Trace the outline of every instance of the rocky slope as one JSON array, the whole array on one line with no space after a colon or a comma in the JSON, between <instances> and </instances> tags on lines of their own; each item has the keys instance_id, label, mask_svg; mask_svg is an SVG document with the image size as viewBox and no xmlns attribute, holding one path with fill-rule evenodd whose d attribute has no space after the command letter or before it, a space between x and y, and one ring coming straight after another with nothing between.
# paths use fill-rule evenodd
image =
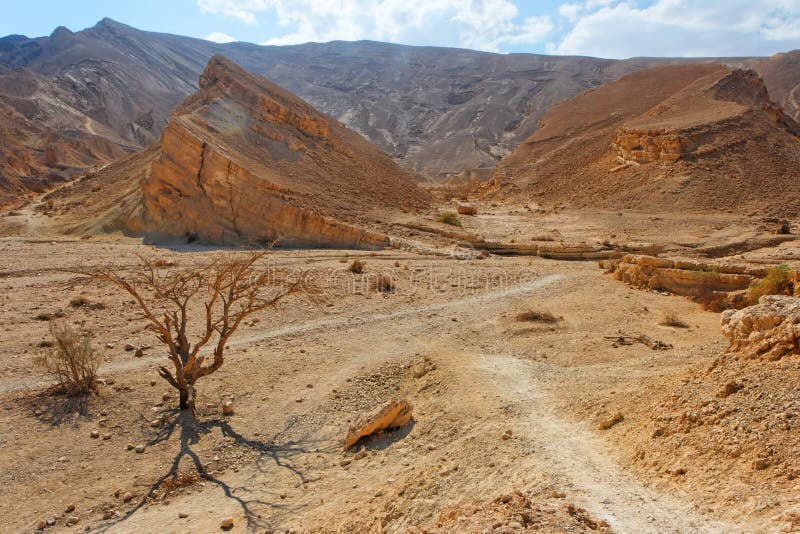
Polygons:
<instances>
[{"instance_id":1,"label":"rocky slope","mask_svg":"<svg viewBox=\"0 0 800 534\"><path fill-rule=\"evenodd\" d=\"M214 56L199 80L201 90L176 109L161 137L161 156L153 162L150 175L142 181L144 226L149 235L195 239L213 243L270 242L281 239L281 245L332 246L343 248L377 248L388 244L387 238L343 222L355 220L374 209L415 209L426 205L426 194L416 186L412 178L387 156L358 135L271 82L247 72L222 56Z\"/></svg>"},{"instance_id":2,"label":"rocky slope","mask_svg":"<svg viewBox=\"0 0 800 534\"><path fill-rule=\"evenodd\" d=\"M611 84L585 93L553 107L541 121L541 128L499 165L484 194L490 197L566 201L577 206L598 205L614 209L631 208L651 210L671 206L693 211L720 209L790 215L800 211L800 127L772 102L760 77L752 71L732 70L718 65L662 66L631 74Z\"/></svg>"},{"instance_id":3,"label":"rocky slope","mask_svg":"<svg viewBox=\"0 0 800 534\"><path fill-rule=\"evenodd\" d=\"M94 27L75 33L61 27L45 38L10 36L0 39L0 106L18 111L46 133L64 132L66 121L81 164L105 163L119 157L118 150L149 144L158 138L172 108L196 90L196 81L211 55L222 53L247 70L266 76L370 139L410 170L429 176L467 173L476 168L489 168L536 130L538 119L555 103L639 69L663 63L709 60L636 59L617 61L580 57L552 57L527 54L500 55L463 50L404 46L371 42L338 42L280 47L265 47L243 43L219 44L179 36L144 32L106 18ZM45 160L37 132L26 133L3 127L4 154L22 151L15 157L35 164L3 172L0 187L9 202L32 181L40 181L51 173L64 174L61 165L72 166L68 157ZM773 59L727 61L748 64L765 73L767 84L777 101L789 104L800 75L781 55ZM95 135L104 138L108 146L97 148Z\"/></svg>"}]
</instances>

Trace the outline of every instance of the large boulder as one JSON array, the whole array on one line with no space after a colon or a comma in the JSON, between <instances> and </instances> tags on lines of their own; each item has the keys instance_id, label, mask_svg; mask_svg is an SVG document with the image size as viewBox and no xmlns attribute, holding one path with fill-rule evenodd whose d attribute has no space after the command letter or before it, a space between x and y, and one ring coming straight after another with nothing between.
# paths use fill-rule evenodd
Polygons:
<instances>
[{"instance_id":1,"label":"large boulder","mask_svg":"<svg viewBox=\"0 0 800 534\"><path fill-rule=\"evenodd\" d=\"M800 298L780 295L762 296L758 304L737 311L729 310L722 314L722 333L729 339L731 352L742 354L752 358L764 358L770 360L777 360L789 354L800 354Z\"/></svg>"},{"instance_id":2,"label":"large boulder","mask_svg":"<svg viewBox=\"0 0 800 534\"><path fill-rule=\"evenodd\" d=\"M390 401L378 410L360 418L355 424L351 425L345 438L344 447L349 448L354 445L362 438L384 430L395 428L399 428L409 423L412 418L413 406L411 402L406 400Z\"/></svg>"}]
</instances>

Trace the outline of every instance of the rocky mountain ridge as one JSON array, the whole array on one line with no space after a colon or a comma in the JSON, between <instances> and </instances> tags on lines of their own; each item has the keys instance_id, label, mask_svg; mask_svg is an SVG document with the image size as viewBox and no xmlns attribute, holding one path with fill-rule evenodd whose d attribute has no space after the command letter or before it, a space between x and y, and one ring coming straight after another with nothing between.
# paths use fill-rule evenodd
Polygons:
<instances>
[{"instance_id":1,"label":"rocky mountain ridge","mask_svg":"<svg viewBox=\"0 0 800 534\"><path fill-rule=\"evenodd\" d=\"M712 59L682 60L641 58L619 61L582 57L555 57L530 54L495 54L455 49L406 46L372 42L331 42L269 48L245 43L218 44L198 39L142 31L106 18L91 28L75 33L61 26L48 37L34 38L12 35L0 39L0 112L16 127L4 126L0 132L0 151L28 164L3 166L2 204L16 201L26 190L46 188L48 183L73 176L76 170L117 160L120 155L155 141L166 124L171 110L197 88L196 81L210 57L220 52L249 71L268 77L377 144L410 171L429 177L459 174L478 176L493 165L536 130L539 119L555 103L639 69L674 62L708 62ZM726 60L731 63L746 63L763 72L773 97L791 113L797 114L795 93L800 76L791 52L772 59ZM64 156L42 137L63 134L71 150Z\"/></svg>"}]
</instances>

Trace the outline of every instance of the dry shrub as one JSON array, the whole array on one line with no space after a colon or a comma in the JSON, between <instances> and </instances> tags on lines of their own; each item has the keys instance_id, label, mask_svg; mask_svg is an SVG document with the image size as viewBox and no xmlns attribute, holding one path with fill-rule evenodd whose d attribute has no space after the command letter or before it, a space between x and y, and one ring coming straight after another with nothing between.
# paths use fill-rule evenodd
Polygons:
<instances>
[{"instance_id":1,"label":"dry shrub","mask_svg":"<svg viewBox=\"0 0 800 534\"><path fill-rule=\"evenodd\" d=\"M176 474L173 478L169 478L163 481L159 487L168 492L174 492L182 488L191 486L199 482L202 478L195 472L189 472L183 471Z\"/></svg>"},{"instance_id":2,"label":"dry shrub","mask_svg":"<svg viewBox=\"0 0 800 534\"><path fill-rule=\"evenodd\" d=\"M689 328L688 324L680 319L677 315L671 312L665 312L659 324L663 326L666 326L678 328Z\"/></svg>"},{"instance_id":3,"label":"dry shrub","mask_svg":"<svg viewBox=\"0 0 800 534\"><path fill-rule=\"evenodd\" d=\"M100 358L91 345L91 339L89 335L82 335L75 331L66 322L51 323L50 332L53 339L54 348L42 356L36 359L35 363L44 369L46 373L58 382L65 392L71 395L85 394L97 390L97 370L100 362Z\"/></svg>"},{"instance_id":4,"label":"dry shrub","mask_svg":"<svg viewBox=\"0 0 800 534\"><path fill-rule=\"evenodd\" d=\"M96 310L100 310L105 308L104 304L100 302L92 302L87 298L83 296L79 296L71 298L69 305L73 308L79 308L84 307Z\"/></svg>"},{"instance_id":5,"label":"dry shrub","mask_svg":"<svg viewBox=\"0 0 800 534\"><path fill-rule=\"evenodd\" d=\"M548 312L529 311L521 313L516 316L516 320L520 322L534 322L550 324L556 323L564 319L563 318L557 317Z\"/></svg>"},{"instance_id":6,"label":"dry shrub","mask_svg":"<svg viewBox=\"0 0 800 534\"><path fill-rule=\"evenodd\" d=\"M383 293L389 293L393 292L395 288L394 283L390 275L383 274L379 274L372 280L370 286L373 291L377 291Z\"/></svg>"},{"instance_id":7,"label":"dry shrub","mask_svg":"<svg viewBox=\"0 0 800 534\"><path fill-rule=\"evenodd\" d=\"M365 262L359 259L355 259L349 266L349 271L355 274L360 274L364 272L366 266Z\"/></svg>"},{"instance_id":8,"label":"dry shrub","mask_svg":"<svg viewBox=\"0 0 800 534\"><path fill-rule=\"evenodd\" d=\"M700 304L703 310L718 313L720 313L725 310L735 308L734 303L729 298L727 293L723 292L717 292L709 289L701 290L701 294L694 299Z\"/></svg>"},{"instance_id":9,"label":"dry shrub","mask_svg":"<svg viewBox=\"0 0 800 534\"><path fill-rule=\"evenodd\" d=\"M462 224L458 216L455 212L449 211L444 211L437 216L436 221L453 226L462 227Z\"/></svg>"},{"instance_id":10,"label":"dry shrub","mask_svg":"<svg viewBox=\"0 0 800 534\"><path fill-rule=\"evenodd\" d=\"M792 273L787 265L778 265L769 269L765 278L752 284L748 290L748 300L751 305L757 304L761 296L768 295L792 295L794 292L794 284L792 278Z\"/></svg>"}]
</instances>

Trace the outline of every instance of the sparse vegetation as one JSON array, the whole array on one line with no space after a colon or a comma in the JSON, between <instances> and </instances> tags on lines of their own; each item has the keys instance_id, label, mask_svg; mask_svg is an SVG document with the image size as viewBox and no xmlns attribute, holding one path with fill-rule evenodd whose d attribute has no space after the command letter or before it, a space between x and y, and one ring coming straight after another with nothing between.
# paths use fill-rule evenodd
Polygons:
<instances>
[{"instance_id":1,"label":"sparse vegetation","mask_svg":"<svg viewBox=\"0 0 800 534\"><path fill-rule=\"evenodd\" d=\"M365 262L359 259L354 259L349 267L349 271L355 274L360 274L364 272L366 266Z\"/></svg>"},{"instance_id":2,"label":"sparse vegetation","mask_svg":"<svg viewBox=\"0 0 800 534\"><path fill-rule=\"evenodd\" d=\"M383 293L390 293L394 291L395 287L393 280L389 275L384 274L380 274L371 280L370 287L373 291L377 291Z\"/></svg>"},{"instance_id":3,"label":"sparse vegetation","mask_svg":"<svg viewBox=\"0 0 800 534\"><path fill-rule=\"evenodd\" d=\"M70 395L86 394L97 390L97 371L100 362L100 358L91 345L91 337L87 334L81 334L75 331L66 322L51 323L50 330L54 347L44 355L36 359L35 363L45 370L46 374L57 381L61 388Z\"/></svg>"},{"instance_id":4,"label":"sparse vegetation","mask_svg":"<svg viewBox=\"0 0 800 534\"><path fill-rule=\"evenodd\" d=\"M779 265L769 269L765 278L752 284L748 290L748 302L752 305L757 304L761 296L768 295L789 295L793 294L794 285L792 279L791 271L787 265Z\"/></svg>"},{"instance_id":5,"label":"sparse vegetation","mask_svg":"<svg viewBox=\"0 0 800 534\"><path fill-rule=\"evenodd\" d=\"M689 325L678 317L677 315L671 312L665 312L663 315L659 324L663 326L678 328L689 328Z\"/></svg>"},{"instance_id":6,"label":"sparse vegetation","mask_svg":"<svg viewBox=\"0 0 800 534\"><path fill-rule=\"evenodd\" d=\"M439 214L436 219L439 222L453 226L462 227L462 223L458 216L455 212L449 211L444 211Z\"/></svg>"},{"instance_id":7,"label":"sparse vegetation","mask_svg":"<svg viewBox=\"0 0 800 534\"><path fill-rule=\"evenodd\" d=\"M532 311L529 311L518 314L515 319L520 322L535 322L549 324L553 324L562 321L563 318L554 316L554 315L548 312Z\"/></svg>"},{"instance_id":8,"label":"sparse vegetation","mask_svg":"<svg viewBox=\"0 0 800 534\"><path fill-rule=\"evenodd\" d=\"M263 251L244 255L227 255L207 265L167 272L160 270L154 262L144 259L142 269L129 276L108 268L90 272L91 276L114 283L131 295L143 313L148 325L167 350L174 369L161 366L157 372L180 393L180 408L195 414L196 381L217 371L223 364L228 342L248 316L273 306L288 295L302 291L310 292L303 272L292 281L281 271L263 269L258 266L268 251ZM209 364L199 351L213 340L213 355ZM192 314L193 305L200 300L202 311L197 317ZM197 323L195 331L190 328Z\"/></svg>"},{"instance_id":9,"label":"sparse vegetation","mask_svg":"<svg viewBox=\"0 0 800 534\"><path fill-rule=\"evenodd\" d=\"M104 304L100 302L93 302L84 296L79 296L71 298L69 303L70 307L75 308L81 308L83 307L97 310L106 308Z\"/></svg>"}]
</instances>

